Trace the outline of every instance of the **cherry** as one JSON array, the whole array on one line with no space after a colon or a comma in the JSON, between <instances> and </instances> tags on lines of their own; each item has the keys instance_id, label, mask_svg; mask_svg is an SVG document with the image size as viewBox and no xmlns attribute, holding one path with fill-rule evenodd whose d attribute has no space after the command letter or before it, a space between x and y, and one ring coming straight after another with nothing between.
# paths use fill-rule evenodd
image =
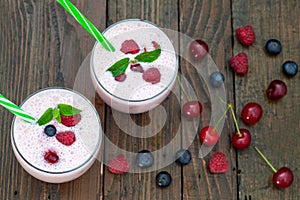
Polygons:
<instances>
[{"instance_id":1,"label":"cherry","mask_svg":"<svg viewBox=\"0 0 300 200\"><path fill-rule=\"evenodd\" d=\"M249 131L250 130L244 129L239 129L239 131L235 131L233 135L232 136L232 144L234 148L239 149L244 149L248 147L250 145L251 141L251 135Z\"/></svg>"},{"instance_id":2,"label":"cherry","mask_svg":"<svg viewBox=\"0 0 300 200\"><path fill-rule=\"evenodd\" d=\"M198 61L202 59L207 55L208 51L208 46L204 41L197 39L199 40L194 40L194 41L190 43L189 47L189 51L191 56L194 60Z\"/></svg>"},{"instance_id":3,"label":"cherry","mask_svg":"<svg viewBox=\"0 0 300 200\"><path fill-rule=\"evenodd\" d=\"M243 108L241 113L241 117L243 121L247 124L252 125L256 124L261 118L263 113L263 110L259 103L252 102L248 102Z\"/></svg>"},{"instance_id":4,"label":"cherry","mask_svg":"<svg viewBox=\"0 0 300 200\"><path fill-rule=\"evenodd\" d=\"M184 116L190 118L198 117L202 112L202 106L200 102L198 101L190 101L186 102L183 106L183 110L182 108L183 114Z\"/></svg>"},{"instance_id":5,"label":"cherry","mask_svg":"<svg viewBox=\"0 0 300 200\"><path fill-rule=\"evenodd\" d=\"M200 140L202 143L203 144L208 145L206 146L211 146L217 143L219 139L219 136L217 131L214 127L210 126L206 126L202 128L200 132Z\"/></svg>"},{"instance_id":6,"label":"cherry","mask_svg":"<svg viewBox=\"0 0 300 200\"><path fill-rule=\"evenodd\" d=\"M274 167L264 155L258 148L254 146L254 148L260 155L273 171L274 173L273 178L272 180L274 185L278 188L286 188L290 186L293 182L294 176L293 177L293 172L288 168L287 167L283 167L277 170Z\"/></svg>"},{"instance_id":7,"label":"cherry","mask_svg":"<svg viewBox=\"0 0 300 200\"><path fill-rule=\"evenodd\" d=\"M280 99L286 95L287 91L287 87L285 83L283 81L279 80L273 80L269 85L266 92L268 98L272 100L276 100Z\"/></svg>"},{"instance_id":8,"label":"cherry","mask_svg":"<svg viewBox=\"0 0 300 200\"><path fill-rule=\"evenodd\" d=\"M50 150L46 151L44 154L44 158L49 164L53 164L58 162L59 160L59 156L58 156L56 151Z\"/></svg>"}]
</instances>

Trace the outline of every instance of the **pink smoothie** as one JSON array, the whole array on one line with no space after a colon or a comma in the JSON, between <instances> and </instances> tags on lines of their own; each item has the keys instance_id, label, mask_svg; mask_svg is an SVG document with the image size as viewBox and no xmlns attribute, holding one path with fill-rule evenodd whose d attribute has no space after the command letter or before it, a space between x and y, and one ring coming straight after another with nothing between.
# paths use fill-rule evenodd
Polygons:
<instances>
[{"instance_id":1,"label":"pink smoothie","mask_svg":"<svg viewBox=\"0 0 300 200\"><path fill-rule=\"evenodd\" d=\"M14 118L11 129L11 138L13 150L18 161L27 172L36 178L46 182L59 183L70 181L77 178L87 171L94 162L99 151L102 138L102 131L99 116L92 104L82 95L72 90L60 88L46 88L35 93L26 99L21 106L22 109L38 119L44 112L48 108L55 108L59 104L68 104L81 110L81 120L76 126L72 127L65 126L54 119L48 124L42 126L27 123L18 117ZM44 127L49 124L55 125L57 132L68 131L74 131L76 140L72 145L68 146L61 143L54 137L47 136L44 132ZM59 158L58 162L53 164L48 163L44 158L44 153L49 150L55 150Z\"/></svg>"},{"instance_id":2,"label":"pink smoothie","mask_svg":"<svg viewBox=\"0 0 300 200\"><path fill-rule=\"evenodd\" d=\"M141 113L149 110L160 104L168 95L172 88L176 79L178 68L178 63L176 54L172 43L165 33L155 25L149 22L140 20L132 19L121 21L107 28L104 33L105 37L113 44L116 49L116 52L108 52L98 43L95 44L91 58L91 76L95 88L100 97L109 105L116 110L127 113ZM115 81L111 72L106 70L117 61L126 57L130 58L131 60L140 53L144 52L144 50L151 51L155 49L152 43L154 41L159 44L162 50L158 59L151 63L139 63L143 66L144 71L151 67L159 69L161 75L161 79L159 83L154 84L144 81L141 73L131 71L129 66L126 71L127 79L123 82ZM125 54L121 51L120 51L122 43L126 40L133 40L138 44L140 51L138 54Z\"/></svg>"}]
</instances>

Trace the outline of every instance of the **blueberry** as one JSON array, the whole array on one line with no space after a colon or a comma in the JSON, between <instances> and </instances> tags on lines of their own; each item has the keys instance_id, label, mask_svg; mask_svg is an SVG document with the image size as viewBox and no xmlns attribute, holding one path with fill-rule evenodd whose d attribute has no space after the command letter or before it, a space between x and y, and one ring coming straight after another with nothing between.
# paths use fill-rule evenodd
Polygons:
<instances>
[{"instance_id":1,"label":"blueberry","mask_svg":"<svg viewBox=\"0 0 300 200\"><path fill-rule=\"evenodd\" d=\"M47 136L51 137L55 135L57 131L54 125L47 125L44 129L44 133L48 135Z\"/></svg>"},{"instance_id":2,"label":"blueberry","mask_svg":"<svg viewBox=\"0 0 300 200\"><path fill-rule=\"evenodd\" d=\"M267 52L271 55L276 55L280 53L282 49L282 45L281 45L280 41L279 41L275 39L269 39L266 43L265 47Z\"/></svg>"},{"instance_id":3,"label":"blueberry","mask_svg":"<svg viewBox=\"0 0 300 200\"><path fill-rule=\"evenodd\" d=\"M172 177L171 176L168 172L164 171L159 172L156 176L156 184L160 187L166 187L170 185L172 181Z\"/></svg>"},{"instance_id":4,"label":"blueberry","mask_svg":"<svg viewBox=\"0 0 300 200\"><path fill-rule=\"evenodd\" d=\"M143 150L139 152L138 153L136 157L136 161L137 165L141 168L146 168L152 166L153 162L154 162L154 158L151 152L147 150Z\"/></svg>"},{"instance_id":5,"label":"blueberry","mask_svg":"<svg viewBox=\"0 0 300 200\"><path fill-rule=\"evenodd\" d=\"M176 163L180 164L181 165L187 165L191 160L191 154L189 150L182 149L178 151L177 150L176 157Z\"/></svg>"},{"instance_id":6,"label":"blueberry","mask_svg":"<svg viewBox=\"0 0 300 200\"><path fill-rule=\"evenodd\" d=\"M287 61L285 62L284 62L282 66L282 70L285 75L289 77L292 77L296 75L298 70L298 66L297 63L296 63L293 61Z\"/></svg>"},{"instance_id":7,"label":"blueberry","mask_svg":"<svg viewBox=\"0 0 300 200\"><path fill-rule=\"evenodd\" d=\"M218 88L223 84L225 80L224 75L220 72L217 71L213 72L210 76L210 82L213 87Z\"/></svg>"}]
</instances>

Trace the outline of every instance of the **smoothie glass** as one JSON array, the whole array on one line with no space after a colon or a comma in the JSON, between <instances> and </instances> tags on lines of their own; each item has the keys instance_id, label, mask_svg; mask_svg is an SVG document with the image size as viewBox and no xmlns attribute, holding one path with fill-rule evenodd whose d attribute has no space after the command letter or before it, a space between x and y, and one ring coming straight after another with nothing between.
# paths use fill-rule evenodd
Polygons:
<instances>
[{"instance_id":1,"label":"smoothie glass","mask_svg":"<svg viewBox=\"0 0 300 200\"><path fill-rule=\"evenodd\" d=\"M116 52L108 52L98 43L95 44L91 55L90 70L92 81L96 91L103 101L114 109L126 113L142 113L151 110L162 102L169 94L176 80L178 69L178 59L172 42L165 33L164 31L152 23L144 20L136 19L128 19L126 20L120 21L108 27L103 33L106 38L113 44L116 49ZM157 68L160 72L161 76L160 82L155 84L150 83L143 80L143 73L133 72L128 65L125 72L127 77L125 81L121 82L116 81L112 75L112 73L106 70L117 61L127 57L133 60L135 56L143 52L155 49L154 44L155 43L161 47L161 55L153 63L140 63L144 70L153 67ZM134 40L140 49L139 53L134 55L126 54L121 51L122 43L127 40Z\"/></svg>"},{"instance_id":2,"label":"smoothie glass","mask_svg":"<svg viewBox=\"0 0 300 200\"><path fill-rule=\"evenodd\" d=\"M24 110L38 119L48 108L54 108L59 104L67 104L72 106L81 110L81 119L78 124L72 127L65 126L54 119L46 125L31 124L24 121L18 117L14 117L11 128L11 139L13 150L18 161L27 172L36 178L43 181L53 183L60 183L70 181L77 178L87 171L93 164L99 152L102 139L102 132L100 120L97 112L94 107L88 99L76 91L65 88L54 87L42 89L29 96L20 106ZM44 133L45 126L50 124L54 125L58 132L73 131L76 138L75 142L71 145L67 146L59 142L55 136L50 137ZM59 159L57 163L51 164L45 160L44 155L49 150L57 152Z\"/></svg>"}]
</instances>

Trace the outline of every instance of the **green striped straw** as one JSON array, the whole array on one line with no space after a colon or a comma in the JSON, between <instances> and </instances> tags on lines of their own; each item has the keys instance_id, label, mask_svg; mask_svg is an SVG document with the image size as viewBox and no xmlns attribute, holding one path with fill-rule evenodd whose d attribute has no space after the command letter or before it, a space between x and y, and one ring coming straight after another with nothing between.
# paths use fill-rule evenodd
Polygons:
<instances>
[{"instance_id":1,"label":"green striped straw","mask_svg":"<svg viewBox=\"0 0 300 200\"><path fill-rule=\"evenodd\" d=\"M73 16L81 25L84 28L100 43L101 43L104 48L109 51L114 52L115 50L115 49L112 45L99 31L81 12L68 0L57 0L57 2L61 4L61 5L65 10L69 12L69 14Z\"/></svg>"},{"instance_id":2,"label":"green striped straw","mask_svg":"<svg viewBox=\"0 0 300 200\"><path fill-rule=\"evenodd\" d=\"M21 118L25 121L32 124L36 122L36 119L27 113L25 112L19 107L13 103L1 94L0 95L0 105L1 105L9 111L15 115Z\"/></svg>"}]
</instances>

